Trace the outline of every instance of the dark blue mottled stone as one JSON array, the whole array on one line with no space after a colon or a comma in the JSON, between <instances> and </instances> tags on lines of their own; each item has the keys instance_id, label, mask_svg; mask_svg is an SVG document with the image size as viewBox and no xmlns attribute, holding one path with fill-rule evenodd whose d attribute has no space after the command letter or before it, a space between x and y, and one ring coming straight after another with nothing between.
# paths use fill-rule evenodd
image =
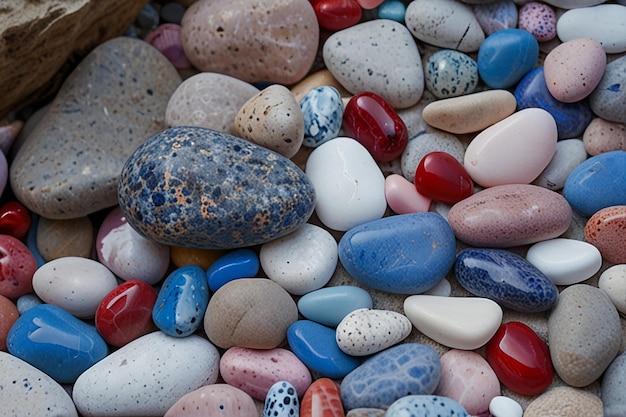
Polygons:
<instances>
[{"instance_id":1,"label":"dark blue mottled stone","mask_svg":"<svg viewBox=\"0 0 626 417\"><path fill-rule=\"evenodd\" d=\"M418 343L405 343L387 349L373 356L345 377L342 382L340 389L343 403L346 409L363 408L380 408L385 409L397 400L408 395L431 395L438 386L441 376L441 364L438 353L429 346Z\"/></svg>"},{"instance_id":2,"label":"dark blue mottled stone","mask_svg":"<svg viewBox=\"0 0 626 417\"><path fill-rule=\"evenodd\" d=\"M459 403L449 398L435 395L409 395L398 400L391 405L385 413L385 417L441 417L445 416L456 417L467 417L468 413Z\"/></svg>"},{"instance_id":3,"label":"dark blue mottled stone","mask_svg":"<svg viewBox=\"0 0 626 417\"><path fill-rule=\"evenodd\" d=\"M458 254L455 264L455 275L460 285L474 295L491 299L504 307L521 312L528 313L540 312L550 309L557 299L558 291L555 285L539 270L524 258L510 251L501 249L484 249L465 249Z\"/></svg>"},{"instance_id":4,"label":"dark blue mottled stone","mask_svg":"<svg viewBox=\"0 0 626 417\"><path fill-rule=\"evenodd\" d=\"M118 187L119 203L128 222L136 231L147 238L166 244L186 247L212 249L229 249L265 243L291 232L306 222L312 213L315 205L315 192L312 184L304 172L288 159L270 150L236 137L201 127L177 127L168 129L154 136L136 150L123 167Z\"/></svg>"},{"instance_id":5,"label":"dark blue mottled stone","mask_svg":"<svg viewBox=\"0 0 626 417\"><path fill-rule=\"evenodd\" d=\"M595 117L589 105L588 100L584 100L574 103L564 103L557 100L552 96L547 87L545 79L543 67L538 67L529 72L518 84L514 92L517 103L518 110L529 108L541 108L549 112L556 121L559 139L564 139L580 137L590 122Z\"/></svg>"}]
</instances>

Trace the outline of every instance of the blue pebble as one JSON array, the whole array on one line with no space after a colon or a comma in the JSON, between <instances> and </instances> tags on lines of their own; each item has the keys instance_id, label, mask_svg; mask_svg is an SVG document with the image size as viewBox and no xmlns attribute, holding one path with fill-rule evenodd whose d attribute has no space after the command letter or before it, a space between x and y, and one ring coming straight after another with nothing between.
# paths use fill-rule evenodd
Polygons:
<instances>
[{"instance_id":1,"label":"blue pebble","mask_svg":"<svg viewBox=\"0 0 626 417\"><path fill-rule=\"evenodd\" d=\"M61 308L50 304L43 304L29 309L21 315L11 328L7 336L7 346L9 353L29 363L62 384L69 384L74 383L80 374L108 355L108 348L106 343L93 326L87 324Z\"/></svg>"},{"instance_id":2,"label":"blue pebble","mask_svg":"<svg viewBox=\"0 0 626 417\"><path fill-rule=\"evenodd\" d=\"M425 79L425 84L428 90L438 98L450 98L469 94L474 92L478 84L478 70L476 62L469 56L459 51L453 50L440 50L431 55L428 59L426 64Z\"/></svg>"},{"instance_id":3,"label":"blue pebble","mask_svg":"<svg viewBox=\"0 0 626 417\"><path fill-rule=\"evenodd\" d=\"M135 24L139 27L147 32L154 30L158 26L160 17L158 12L152 3L147 3L141 10L135 20Z\"/></svg>"},{"instance_id":4,"label":"blue pebble","mask_svg":"<svg viewBox=\"0 0 626 417\"><path fill-rule=\"evenodd\" d=\"M300 407L297 390L289 381L278 381L270 387L266 396L264 404L263 417L298 417L300 413Z\"/></svg>"},{"instance_id":5,"label":"blue pebble","mask_svg":"<svg viewBox=\"0 0 626 417\"><path fill-rule=\"evenodd\" d=\"M165 280L159 291L157 299L152 312L152 317L156 326L166 334L175 337L185 337L195 332L201 324L209 302L209 291L204 270L198 266L191 265L179 268L173 271Z\"/></svg>"},{"instance_id":6,"label":"blue pebble","mask_svg":"<svg viewBox=\"0 0 626 417\"><path fill-rule=\"evenodd\" d=\"M584 216L590 217L598 211L607 207L619 205L626 205L626 151L617 150L596 155L589 158L574 169L566 179L563 191L564 197L575 211Z\"/></svg>"},{"instance_id":7,"label":"blue pebble","mask_svg":"<svg viewBox=\"0 0 626 417\"><path fill-rule=\"evenodd\" d=\"M604 417L621 417L626 415L626 396L624 396L624 388L626 385L626 351L614 359L604 373L602 380L602 401L604 409Z\"/></svg>"},{"instance_id":8,"label":"blue pebble","mask_svg":"<svg viewBox=\"0 0 626 417\"><path fill-rule=\"evenodd\" d=\"M429 290L444 278L453 265L456 251L456 242L454 232L446 220L438 214L427 212L391 216L359 225L347 231L339 241L338 252L341 263L348 273L359 282L372 288L396 294L416 294Z\"/></svg>"},{"instance_id":9,"label":"blue pebble","mask_svg":"<svg viewBox=\"0 0 626 417\"><path fill-rule=\"evenodd\" d=\"M378 14L378 19L384 19L393 20L404 24L405 22L406 7L405 4L398 0L385 0L379 6L377 10Z\"/></svg>"},{"instance_id":10,"label":"blue pebble","mask_svg":"<svg viewBox=\"0 0 626 417\"><path fill-rule=\"evenodd\" d=\"M327 327L315 322L307 320L300 320L295 322L288 328L287 335L288 344L292 351L308 368L324 377L335 379L340 379L352 371L360 365L360 360L343 352L339 347L336 341L336 333L334 329Z\"/></svg>"},{"instance_id":11,"label":"blue pebble","mask_svg":"<svg viewBox=\"0 0 626 417\"><path fill-rule=\"evenodd\" d=\"M338 137L341 128L343 117L343 106L341 96L337 89L331 86L321 86L315 88L310 91L301 99L299 103L304 120L305 131L303 145L309 147L316 147L329 140Z\"/></svg>"},{"instance_id":12,"label":"blue pebble","mask_svg":"<svg viewBox=\"0 0 626 417\"><path fill-rule=\"evenodd\" d=\"M299 312L306 318L329 327L336 327L348 314L357 309L365 308L369 309L373 308L373 301L369 292L361 288L354 286L332 286L313 291L304 295L298 300L297 304Z\"/></svg>"},{"instance_id":13,"label":"blue pebble","mask_svg":"<svg viewBox=\"0 0 626 417\"><path fill-rule=\"evenodd\" d=\"M340 389L343 403L346 409L365 408L378 408L385 409L400 398L413 394L428 395L433 394L438 385L441 377L441 364L438 353L429 346L418 343L406 343L392 347L373 356L345 377L342 382Z\"/></svg>"},{"instance_id":14,"label":"blue pebble","mask_svg":"<svg viewBox=\"0 0 626 417\"><path fill-rule=\"evenodd\" d=\"M548 310L554 305L558 296L558 290L553 282L538 269L524 258L508 250L479 248L481 249L465 249L458 254L455 264L455 275L460 285L474 295L491 299L504 307L524 313L534 313Z\"/></svg>"},{"instance_id":15,"label":"blue pebble","mask_svg":"<svg viewBox=\"0 0 626 417\"><path fill-rule=\"evenodd\" d=\"M468 417L469 415L462 405L451 398L433 395L409 395L394 402L385 413L385 417L441 417L445 416L456 417Z\"/></svg>"},{"instance_id":16,"label":"blue pebble","mask_svg":"<svg viewBox=\"0 0 626 417\"><path fill-rule=\"evenodd\" d=\"M541 108L549 112L553 117L557 125L558 135L558 139L563 139L580 137L594 116L587 100L583 100L575 103L564 103L557 100L552 96L547 87L545 79L543 67L537 67L525 75L515 88L514 95L516 99L518 110L529 108Z\"/></svg>"},{"instance_id":17,"label":"blue pebble","mask_svg":"<svg viewBox=\"0 0 626 417\"><path fill-rule=\"evenodd\" d=\"M527 31L520 29L506 29L495 32L487 37L480 47L478 53L477 62L479 74L483 81L491 88L502 89L512 87L535 66L539 55L539 46L537 40Z\"/></svg>"},{"instance_id":18,"label":"blue pebble","mask_svg":"<svg viewBox=\"0 0 626 417\"><path fill-rule=\"evenodd\" d=\"M26 244L36 261L38 267L41 267L46 262L41 255L38 248L37 243L37 230L39 222L40 216L33 212L31 214L31 224L27 234L26 240Z\"/></svg>"},{"instance_id":19,"label":"blue pebble","mask_svg":"<svg viewBox=\"0 0 626 417\"><path fill-rule=\"evenodd\" d=\"M39 305L43 304L43 301L34 293L29 293L31 294L26 294L19 297L16 302L16 306L19 314L22 315L28 310Z\"/></svg>"},{"instance_id":20,"label":"blue pebble","mask_svg":"<svg viewBox=\"0 0 626 417\"><path fill-rule=\"evenodd\" d=\"M233 280L241 278L251 278L256 276L259 270L260 266L258 255L253 250L244 248L231 251L217 259L208 269L206 273L209 288L212 292L216 292L220 287Z\"/></svg>"}]
</instances>

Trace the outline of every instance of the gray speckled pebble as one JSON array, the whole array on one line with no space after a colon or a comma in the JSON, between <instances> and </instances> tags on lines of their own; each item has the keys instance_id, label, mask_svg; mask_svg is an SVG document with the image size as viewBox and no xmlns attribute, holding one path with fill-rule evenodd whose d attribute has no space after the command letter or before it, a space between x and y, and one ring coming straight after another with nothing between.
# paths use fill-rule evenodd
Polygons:
<instances>
[{"instance_id":1,"label":"gray speckled pebble","mask_svg":"<svg viewBox=\"0 0 626 417\"><path fill-rule=\"evenodd\" d=\"M543 171L533 182L533 184L555 191L562 189L568 176L576 167L587 159L587 154L583 141L579 139L565 139L557 142L555 152L547 167Z\"/></svg>"},{"instance_id":2,"label":"gray speckled pebble","mask_svg":"<svg viewBox=\"0 0 626 417\"><path fill-rule=\"evenodd\" d=\"M328 38L323 47L323 57L325 65L337 80L349 91L354 94L366 91L373 92L381 96L397 109L410 107L419 101L424 91L424 73L420 53L411 34L403 24L390 20L378 19L353 26L335 33Z\"/></svg>"},{"instance_id":3,"label":"gray speckled pebble","mask_svg":"<svg viewBox=\"0 0 626 417\"><path fill-rule=\"evenodd\" d=\"M605 372L602 381L602 400L604 408L604 417L621 417L626 415L626 397L624 393L626 389L626 352L617 356Z\"/></svg>"},{"instance_id":4,"label":"gray speckled pebble","mask_svg":"<svg viewBox=\"0 0 626 417\"><path fill-rule=\"evenodd\" d=\"M624 81L626 78L626 56L623 56L607 64L605 70L604 74L599 84L589 97L589 101L592 111L598 116L606 120L621 123L626 123L626 84Z\"/></svg>"},{"instance_id":5,"label":"gray speckled pebble","mask_svg":"<svg viewBox=\"0 0 626 417\"><path fill-rule=\"evenodd\" d=\"M409 395L398 400L391 405L387 410L384 416L387 417L440 417L444 416L467 417L468 415L465 409L458 403L450 398L432 395Z\"/></svg>"},{"instance_id":6,"label":"gray speckled pebble","mask_svg":"<svg viewBox=\"0 0 626 417\"><path fill-rule=\"evenodd\" d=\"M476 61L467 55L461 52L453 50L441 50L431 55L428 59L425 70L425 77L426 87L438 98L448 98L473 93L477 86L479 78L478 73L478 67Z\"/></svg>"},{"instance_id":7,"label":"gray speckled pebble","mask_svg":"<svg viewBox=\"0 0 626 417\"><path fill-rule=\"evenodd\" d=\"M465 152L465 148L462 142L455 136L449 133L437 130L428 132L424 131L419 133L415 136L409 138L409 141L401 157L402 172L406 179L412 182L414 181L415 172L422 158L428 153L438 151L446 152L453 156L462 164L464 159Z\"/></svg>"}]
</instances>

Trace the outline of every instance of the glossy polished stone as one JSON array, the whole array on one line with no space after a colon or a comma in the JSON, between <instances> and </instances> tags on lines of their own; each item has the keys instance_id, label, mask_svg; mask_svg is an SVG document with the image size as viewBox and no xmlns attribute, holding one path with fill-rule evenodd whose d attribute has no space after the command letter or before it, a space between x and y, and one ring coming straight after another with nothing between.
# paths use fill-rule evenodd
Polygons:
<instances>
[{"instance_id":1,"label":"glossy polished stone","mask_svg":"<svg viewBox=\"0 0 626 417\"><path fill-rule=\"evenodd\" d=\"M0 206L0 234L7 234L19 239L21 239L26 236L31 225L31 216L29 210L24 205L17 201L9 201Z\"/></svg>"},{"instance_id":2,"label":"glossy polished stone","mask_svg":"<svg viewBox=\"0 0 626 417\"><path fill-rule=\"evenodd\" d=\"M255 277L259 270L260 264L258 255L251 249L245 248L231 251L227 253L215 260L206 271L206 276L208 281L209 289L213 292L217 291L223 285L235 279L242 278Z\"/></svg>"},{"instance_id":3,"label":"glossy polished stone","mask_svg":"<svg viewBox=\"0 0 626 417\"><path fill-rule=\"evenodd\" d=\"M309 147L316 147L329 140L339 136L343 119L343 105L340 92L334 87L328 85L324 85L312 89L298 102L304 119L304 134L303 145Z\"/></svg>"},{"instance_id":4,"label":"glossy polished stone","mask_svg":"<svg viewBox=\"0 0 626 417\"><path fill-rule=\"evenodd\" d=\"M472 195L474 190L474 185L469 175L463 165L458 162L452 155L444 152L431 152L422 158L418 166L415 174L414 183L418 192L436 201L448 204L454 204Z\"/></svg>"},{"instance_id":5,"label":"glossy polished stone","mask_svg":"<svg viewBox=\"0 0 626 417\"><path fill-rule=\"evenodd\" d=\"M354 0L313 0L311 3L320 26L326 30L337 31L355 25L361 20L362 14L362 10L358 3Z\"/></svg>"},{"instance_id":6,"label":"glossy polished stone","mask_svg":"<svg viewBox=\"0 0 626 417\"><path fill-rule=\"evenodd\" d=\"M340 391L336 383L332 380L328 378L320 378L313 382L302 398L299 417L344 417L344 408L342 402Z\"/></svg>"},{"instance_id":7,"label":"glossy polished stone","mask_svg":"<svg viewBox=\"0 0 626 417\"><path fill-rule=\"evenodd\" d=\"M605 261L614 264L626 264L626 203L625 205L611 206L598 211L587 222L584 230L585 240L596 247Z\"/></svg>"},{"instance_id":8,"label":"glossy polished stone","mask_svg":"<svg viewBox=\"0 0 626 417\"><path fill-rule=\"evenodd\" d=\"M355 310L362 308L373 308L373 303L371 295L364 289L354 286L329 286L306 294L298 299L297 305L299 312L308 319L329 327L336 327L343 319L346 315Z\"/></svg>"}]
</instances>

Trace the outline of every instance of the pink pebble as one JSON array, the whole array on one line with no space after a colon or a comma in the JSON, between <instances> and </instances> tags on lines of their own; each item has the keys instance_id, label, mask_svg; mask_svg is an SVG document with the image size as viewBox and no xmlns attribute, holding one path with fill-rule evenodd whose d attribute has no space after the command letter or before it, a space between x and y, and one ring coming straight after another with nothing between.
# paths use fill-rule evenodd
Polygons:
<instances>
[{"instance_id":1,"label":"pink pebble","mask_svg":"<svg viewBox=\"0 0 626 417\"><path fill-rule=\"evenodd\" d=\"M241 390L232 386L225 384L214 384L201 387L183 396L169 408L164 417L185 417L208 416L231 417L257 417L258 415L254 401L250 396Z\"/></svg>"},{"instance_id":2,"label":"pink pebble","mask_svg":"<svg viewBox=\"0 0 626 417\"><path fill-rule=\"evenodd\" d=\"M180 32L181 28L179 25L171 23L167 23L161 25L147 35L145 41L153 46L169 59L177 69L187 69L192 67L183 50L180 38Z\"/></svg>"},{"instance_id":3,"label":"pink pebble","mask_svg":"<svg viewBox=\"0 0 626 417\"><path fill-rule=\"evenodd\" d=\"M556 37L556 14L553 8L546 4L538 2L529 2L520 8L518 16L518 27L529 32L540 42L551 40Z\"/></svg>"},{"instance_id":4,"label":"pink pebble","mask_svg":"<svg viewBox=\"0 0 626 417\"><path fill-rule=\"evenodd\" d=\"M257 400L264 401L270 388L278 381L288 381L295 387L299 396L303 395L312 381L310 371L291 351L280 348L266 350L237 347L232 347L225 352L220 361L220 373L225 382L242 390Z\"/></svg>"},{"instance_id":5,"label":"pink pebble","mask_svg":"<svg viewBox=\"0 0 626 417\"><path fill-rule=\"evenodd\" d=\"M364 9L368 10L373 9L377 7L381 4L382 4L384 0L357 0L357 3Z\"/></svg>"},{"instance_id":6,"label":"pink pebble","mask_svg":"<svg viewBox=\"0 0 626 417\"><path fill-rule=\"evenodd\" d=\"M419 193L414 184L401 175L396 174L392 174L386 177L384 187L385 197L390 208L398 214L404 214L429 211L431 203L431 199Z\"/></svg>"}]
</instances>

